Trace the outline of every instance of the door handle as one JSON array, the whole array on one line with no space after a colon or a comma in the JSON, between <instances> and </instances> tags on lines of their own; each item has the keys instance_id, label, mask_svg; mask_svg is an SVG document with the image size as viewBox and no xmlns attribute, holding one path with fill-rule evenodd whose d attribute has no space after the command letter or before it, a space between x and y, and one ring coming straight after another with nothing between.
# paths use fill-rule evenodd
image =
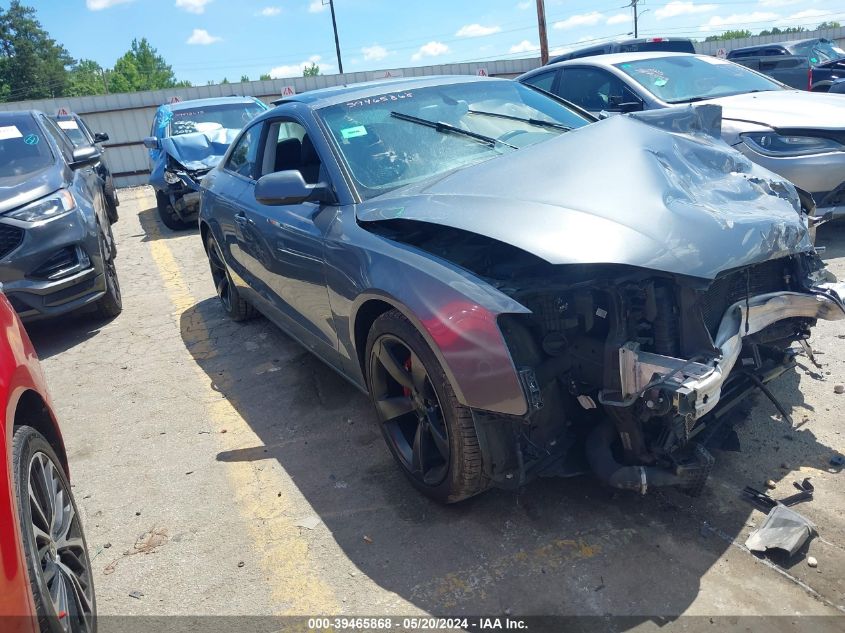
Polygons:
<instances>
[{"instance_id":1,"label":"door handle","mask_svg":"<svg viewBox=\"0 0 845 633\"><path fill-rule=\"evenodd\" d=\"M242 211L234 216L234 221L240 226L244 227L253 223Z\"/></svg>"}]
</instances>

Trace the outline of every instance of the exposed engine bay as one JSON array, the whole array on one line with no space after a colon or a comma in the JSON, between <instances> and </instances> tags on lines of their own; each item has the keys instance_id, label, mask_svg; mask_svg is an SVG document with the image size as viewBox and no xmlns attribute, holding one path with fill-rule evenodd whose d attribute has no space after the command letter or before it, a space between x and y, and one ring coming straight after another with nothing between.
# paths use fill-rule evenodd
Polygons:
<instances>
[{"instance_id":1,"label":"exposed engine bay","mask_svg":"<svg viewBox=\"0 0 845 633\"><path fill-rule=\"evenodd\" d=\"M805 344L817 319L845 319L845 283L836 283L813 250L727 270L711 280L621 265L553 265L515 247L457 229L397 219L370 226L382 235L414 246L472 272L530 310L530 314L502 314L498 320L529 402L528 415L512 419L476 412L479 437L492 457L489 475L501 485L516 485L534 476L573 475L590 469L611 486L645 493L650 487L672 485L694 494L700 493L715 460L705 447L707 438L742 400L793 367L798 349L793 344Z\"/></svg>"}]
</instances>

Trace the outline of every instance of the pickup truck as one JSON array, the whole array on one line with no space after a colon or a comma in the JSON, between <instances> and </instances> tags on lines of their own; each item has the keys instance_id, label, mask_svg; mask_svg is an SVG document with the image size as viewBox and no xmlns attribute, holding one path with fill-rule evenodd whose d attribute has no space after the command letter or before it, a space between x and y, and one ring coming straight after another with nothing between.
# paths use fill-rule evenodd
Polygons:
<instances>
[{"instance_id":1,"label":"pickup truck","mask_svg":"<svg viewBox=\"0 0 845 633\"><path fill-rule=\"evenodd\" d=\"M765 44L731 50L727 55L727 59L765 74L794 88L817 92L828 92L832 84L838 80L845 78L845 51L832 41L818 38L805 40Z\"/></svg>"}]
</instances>

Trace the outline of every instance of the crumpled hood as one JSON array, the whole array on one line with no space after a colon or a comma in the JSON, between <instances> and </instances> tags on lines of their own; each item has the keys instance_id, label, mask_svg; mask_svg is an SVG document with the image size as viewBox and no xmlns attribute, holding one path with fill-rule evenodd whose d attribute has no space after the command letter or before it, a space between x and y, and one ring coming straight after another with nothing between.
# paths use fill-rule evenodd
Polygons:
<instances>
[{"instance_id":1,"label":"crumpled hood","mask_svg":"<svg viewBox=\"0 0 845 633\"><path fill-rule=\"evenodd\" d=\"M613 117L564 134L555 139L451 173L439 179L402 188L359 205L356 216L363 222L391 219L419 220L477 233L520 248L554 264L622 264L711 279L721 271L812 249L812 245L795 188L782 178L758 166L708 134L718 133L718 117L714 129L697 112L719 112L713 105L688 109L645 113L641 119L625 116ZM698 133L663 131L643 120L673 129L698 127Z\"/></svg>"},{"instance_id":2,"label":"crumpled hood","mask_svg":"<svg viewBox=\"0 0 845 633\"><path fill-rule=\"evenodd\" d=\"M219 163L240 130L222 128L211 132L198 132L162 138L162 149L185 168L192 171L209 169L214 167Z\"/></svg>"},{"instance_id":3,"label":"crumpled hood","mask_svg":"<svg viewBox=\"0 0 845 633\"><path fill-rule=\"evenodd\" d=\"M56 162L41 170L25 177L16 177L0 178L0 213L5 213L35 201L54 192L68 185L66 169L60 162Z\"/></svg>"},{"instance_id":4,"label":"crumpled hood","mask_svg":"<svg viewBox=\"0 0 845 633\"><path fill-rule=\"evenodd\" d=\"M841 95L791 90L777 90L773 91L735 95L710 100L706 103L722 106L724 119L739 120L761 124L777 129L805 128L845 130L844 102Z\"/></svg>"}]
</instances>

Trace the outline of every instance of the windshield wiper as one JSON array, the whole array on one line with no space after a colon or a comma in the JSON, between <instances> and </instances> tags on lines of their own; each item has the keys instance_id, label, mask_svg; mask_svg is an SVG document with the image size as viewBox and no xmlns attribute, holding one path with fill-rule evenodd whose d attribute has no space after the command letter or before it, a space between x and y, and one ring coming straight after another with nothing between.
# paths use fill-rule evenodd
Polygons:
<instances>
[{"instance_id":1,"label":"windshield wiper","mask_svg":"<svg viewBox=\"0 0 845 633\"><path fill-rule=\"evenodd\" d=\"M499 144L504 145L512 149L518 149L517 147L508 143L492 137L460 128L446 123L433 121L395 111L391 111L389 116L402 120L414 123L434 129L439 132L449 134L455 134L470 138L490 146L494 147Z\"/></svg>"},{"instance_id":2,"label":"windshield wiper","mask_svg":"<svg viewBox=\"0 0 845 633\"><path fill-rule=\"evenodd\" d=\"M691 103L703 101L715 98L719 98L712 96L700 96L696 97L692 97L687 99L668 101L666 103L672 104L676 104ZM718 96L724 96L723 94Z\"/></svg>"},{"instance_id":3,"label":"windshield wiper","mask_svg":"<svg viewBox=\"0 0 845 633\"><path fill-rule=\"evenodd\" d=\"M506 119L526 123L535 126L557 129L563 131L569 131L573 128L556 122L532 118L528 118L505 114L493 112L473 110L469 109L467 113Z\"/></svg>"}]
</instances>

